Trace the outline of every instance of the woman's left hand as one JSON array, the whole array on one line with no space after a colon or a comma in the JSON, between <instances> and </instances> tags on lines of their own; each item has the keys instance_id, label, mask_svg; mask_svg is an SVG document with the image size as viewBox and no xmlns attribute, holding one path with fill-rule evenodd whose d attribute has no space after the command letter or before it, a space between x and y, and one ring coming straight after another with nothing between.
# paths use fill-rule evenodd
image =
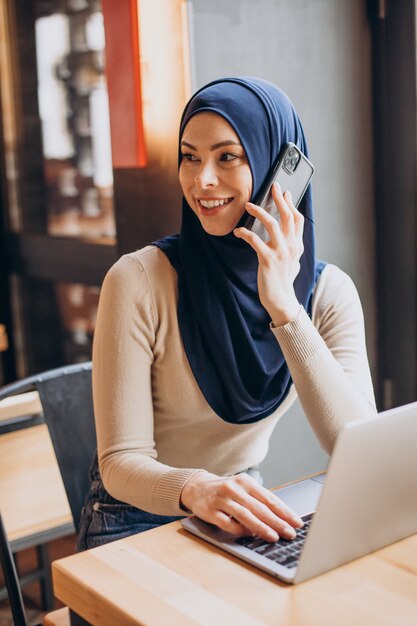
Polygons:
<instances>
[{"instance_id":1,"label":"woman's left hand","mask_svg":"<svg viewBox=\"0 0 417 626\"><path fill-rule=\"evenodd\" d=\"M246 203L246 210L254 217L259 219L266 228L269 235L269 241L263 242L257 234L243 227L234 230L234 234L251 245L257 254L259 263L258 274L258 290L260 301L268 312L274 325L281 326L297 317L300 307L294 291L294 281L300 270L300 259L303 252L303 237L304 217L294 206L289 191L283 194L279 185L275 183L272 187L272 196L281 217L279 222L260 207L250 202Z\"/></svg>"}]
</instances>

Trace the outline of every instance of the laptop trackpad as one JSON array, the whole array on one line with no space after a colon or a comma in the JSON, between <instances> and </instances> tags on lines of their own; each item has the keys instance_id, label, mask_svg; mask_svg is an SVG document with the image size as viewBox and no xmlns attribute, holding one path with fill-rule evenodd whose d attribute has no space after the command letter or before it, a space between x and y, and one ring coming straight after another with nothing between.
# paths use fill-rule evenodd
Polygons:
<instances>
[{"instance_id":1,"label":"laptop trackpad","mask_svg":"<svg viewBox=\"0 0 417 626\"><path fill-rule=\"evenodd\" d=\"M299 515L304 515L304 514L316 511L321 492L323 488L323 483L313 479L306 479L289 486L272 491Z\"/></svg>"}]
</instances>

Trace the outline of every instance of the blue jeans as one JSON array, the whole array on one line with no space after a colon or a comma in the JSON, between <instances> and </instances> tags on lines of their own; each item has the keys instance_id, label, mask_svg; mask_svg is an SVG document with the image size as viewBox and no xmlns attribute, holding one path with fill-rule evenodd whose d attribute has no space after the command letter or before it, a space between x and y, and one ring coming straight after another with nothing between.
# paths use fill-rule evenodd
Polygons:
<instances>
[{"instance_id":1,"label":"blue jeans","mask_svg":"<svg viewBox=\"0 0 417 626\"><path fill-rule=\"evenodd\" d=\"M157 515L144 511L114 498L105 490L100 476L96 454L90 471L91 485L85 504L82 511L76 549L77 552L92 548L181 519L184 516L173 516ZM249 468L246 472L262 484L262 478L257 467Z\"/></svg>"},{"instance_id":2,"label":"blue jeans","mask_svg":"<svg viewBox=\"0 0 417 626\"><path fill-rule=\"evenodd\" d=\"M97 455L96 454L90 471L91 483L85 504L82 511L76 549L77 552L95 547L181 519L184 516L173 516L157 515L144 511L114 498L105 490L98 469Z\"/></svg>"}]
</instances>

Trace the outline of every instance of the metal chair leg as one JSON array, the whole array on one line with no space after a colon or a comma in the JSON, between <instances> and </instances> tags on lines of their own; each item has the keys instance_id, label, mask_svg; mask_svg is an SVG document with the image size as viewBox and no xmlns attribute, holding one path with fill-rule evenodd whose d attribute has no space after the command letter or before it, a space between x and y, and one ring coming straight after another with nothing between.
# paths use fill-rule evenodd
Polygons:
<instances>
[{"instance_id":1,"label":"metal chair leg","mask_svg":"<svg viewBox=\"0 0 417 626\"><path fill-rule=\"evenodd\" d=\"M23 601L14 559L9 544L1 515L0 516L0 560L8 593L9 602L12 613L15 626L27 626L26 616L24 608Z\"/></svg>"},{"instance_id":2,"label":"metal chair leg","mask_svg":"<svg viewBox=\"0 0 417 626\"><path fill-rule=\"evenodd\" d=\"M54 607L54 598L52 585L52 581L48 545L46 544L37 545L38 564L42 573L40 578L41 600L42 609L46 611L51 611Z\"/></svg>"},{"instance_id":3,"label":"metal chair leg","mask_svg":"<svg viewBox=\"0 0 417 626\"><path fill-rule=\"evenodd\" d=\"M37 567L26 574L20 574L19 569L19 565L18 552L14 556L14 560L16 575L19 581L19 585L21 589L34 582L39 582L40 588L40 604L43 611L52 611L54 608L54 599L50 563L49 552L49 548L47 544L43 544L36 546L37 562ZM7 586L0 587L0 601L8 597Z\"/></svg>"}]
</instances>

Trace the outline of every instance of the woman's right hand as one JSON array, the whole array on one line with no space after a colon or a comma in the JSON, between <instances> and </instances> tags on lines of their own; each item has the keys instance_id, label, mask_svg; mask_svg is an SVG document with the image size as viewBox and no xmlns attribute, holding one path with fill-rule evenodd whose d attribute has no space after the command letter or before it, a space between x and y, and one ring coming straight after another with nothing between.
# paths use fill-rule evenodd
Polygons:
<instances>
[{"instance_id":1,"label":"woman's right hand","mask_svg":"<svg viewBox=\"0 0 417 626\"><path fill-rule=\"evenodd\" d=\"M255 535L272 542L277 541L281 537L292 540L295 536L295 528L303 527L303 521L286 504L270 491L262 486L253 478L247 474L242 473L229 477L219 477L208 472L202 471L193 475L185 485L181 494L181 504L203 520L215 525L221 529L237 536Z\"/></svg>"}]
</instances>

